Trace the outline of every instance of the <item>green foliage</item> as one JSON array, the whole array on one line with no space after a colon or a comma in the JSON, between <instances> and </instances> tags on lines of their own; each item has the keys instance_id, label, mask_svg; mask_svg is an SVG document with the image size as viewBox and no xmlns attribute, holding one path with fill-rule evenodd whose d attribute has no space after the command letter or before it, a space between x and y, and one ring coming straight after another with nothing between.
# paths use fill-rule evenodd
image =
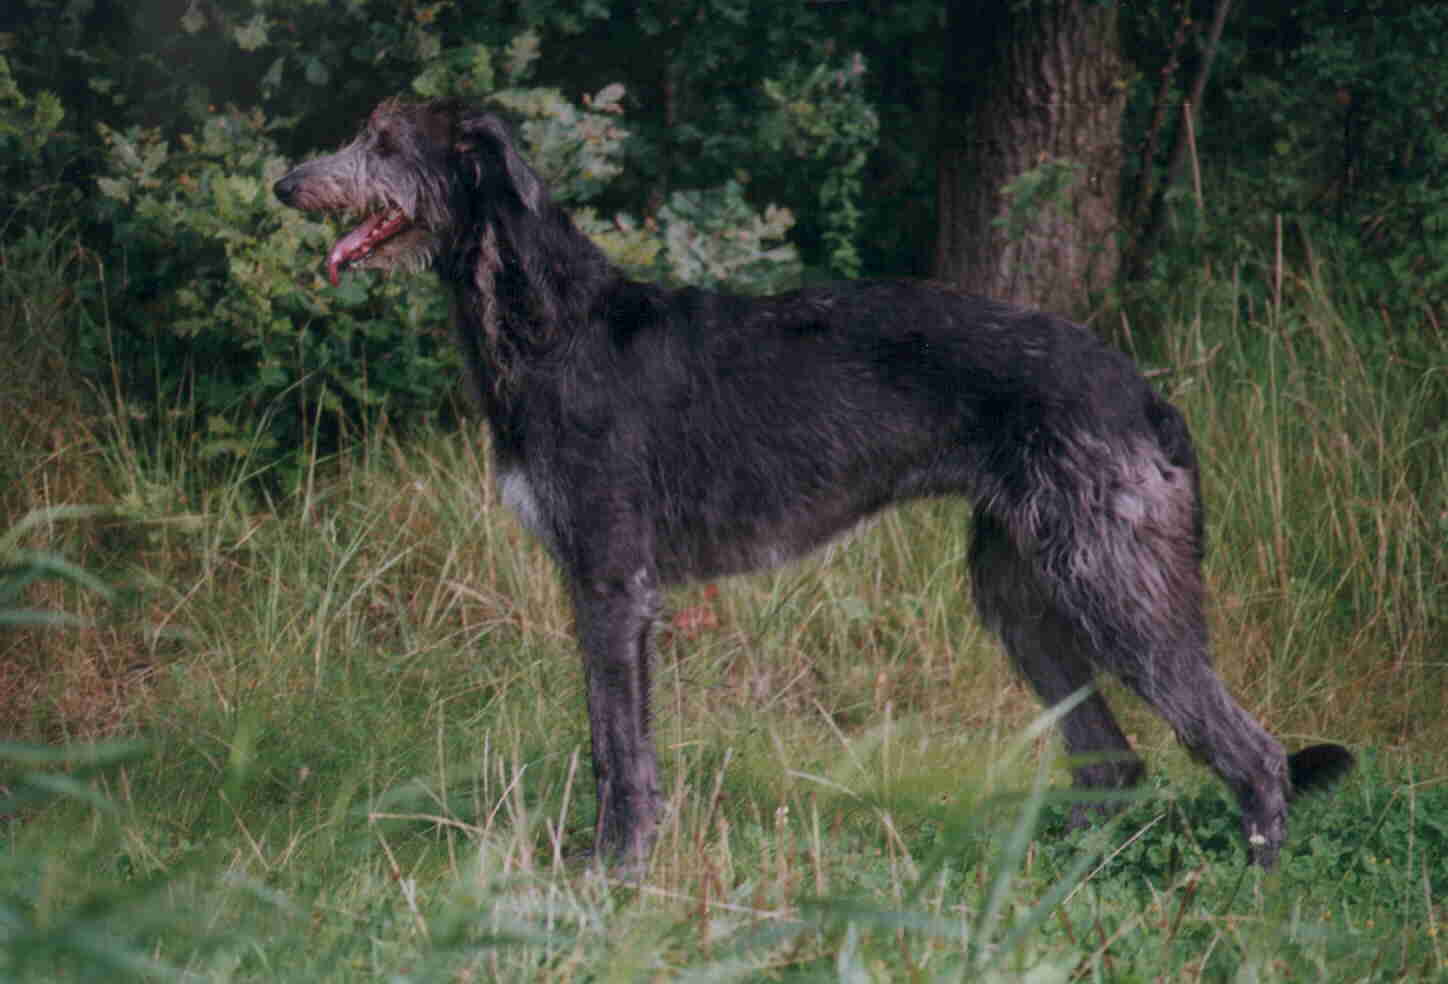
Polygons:
<instances>
[{"instance_id":1,"label":"green foliage","mask_svg":"<svg viewBox=\"0 0 1448 984\"><path fill-rule=\"evenodd\" d=\"M1004 229L1007 237L1013 240L1019 240L1035 222L1041 213L1069 204L1071 190L1084 166L1076 161L1061 159L1046 160L1016 176L1003 187L1002 192L1008 204L1007 213L994 220L994 224Z\"/></svg>"},{"instance_id":2,"label":"green foliage","mask_svg":"<svg viewBox=\"0 0 1448 984\"><path fill-rule=\"evenodd\" d=\"M741 185L729 181L721 188L695 192L675 192L659 212L658 218L666 245L662 274L675 282L717 287L734 287L757 292L774 291L794 284L800 272L794 248L782 240L794 221L788 210L770 206L761 217L745 199Z\"/></svg>"},{"instance_id":3,"label":"green foliage","mask_svg":"<svg viewBox=\"0 0 1448 984\"><path fill-rule=\"evenodd\" d=\"M861 274L861 261L857 246L862 224L863 173L868 158L876 145L880 123L864 89L864 59L856 53L843 69L822 63L808 68L795 64L779 77L764 80L762 89L770 107L758 126L763 145L802 160L821 162L825 169L816 204L822 219L826 261L832 274L853 278Z\"/></svg>"},{"instance_id":4,"label":"green foliage","mask_svg":"<svg viewBox=\"0 0 1448 984\"><path fill-rule=\"evenodd\" d=\"M69 211L81 197L77 190L57 180L73 152L73 135L64 130L65 108L56 93L45 89L27 94L14 76L8 59L0 54L0 241L4 241L5 287L7 294L14 285L10 270L26 270L45 253L52 238L50 228L61 214L68 223L73 217Z\"/></svg>"},{"instance_id":5,"label":"green foliage","mask_svg":"<svg viewBox=\"0 0 1448 984\"><path fill-rule=\"evenodd\" d=\"M604 219L592 203L607 195L614 180L622 174L631 134L624 121L625 87L615 82L573 104L554 88L525 86L539 53L536 35L522 34L508 44L501 87L485 98L521 121L520 133L529 159L561 203L574 208L578 225L630 275L678 284L759 292L793 286L801 272L796 249L785 240L794 220L789 211L770 204L761 214L746 198L744 186L732 179L714 188L674 191L653 215L642 221L623 211ZM464 76L430 71L424 96L466 90L470 84Z\"/></svg>"},{"instance_id":6,"label":"green foliage","mask_svg":"<svg viewBox=\"0 0 1448 984\"><path fill-rule=\"evenodd\" d=\"M1183 267L1192 268L1204 248L1232 262L1244 249L1271 248L1279 218L1286 230L1284 248L1289 261L1308 262L1324 252L1354 271L1354 285L1402 326L1439 319L1448 302L1448 156L1443 120L1448 117L1448 67L1443 40L1448 34L1448 8L1436 3L1323 2L1234 9L1199 119L1198 143L1206 216L1185 193L1176 198L1174 247L1182 254L1155 267L1150 283L1169 290ZM1153 63L1173 24L1158 24L1152 37L1139 39L1145 53L1130 129L1145 129L1149 95L1157 86Z\"/></svg>"},{"instance_id":7,"label":"green foliage","mask_svg":"<svg viewBox=\"0 0 1448 984\"><path fill-rule=\"evenodd\" d=\"M67 581L106 598L111 598L111 590L104 582L55 551L25 547L25 542L41 527L49 527L56 522L88 518L106 514L111 511L81 506L59 506L32 512L23 517L0 538L0 631L6 626L72 624L77 622L62 613L32 609L23 605L24 593L29 586L41 580L54 579ZM6 812L0 805L0 817Z\"/></svg>"},{"instance_id":8,"label":"green foliage","mask_svg":"<svg viewBox=\"0 0 1448 984\"><path fill-rule=\"evenodd\" d=\"M610 182L622 171L621 156L628 132L621 123L623 87L614 83L585 99L582 107L572 105L557 90L536 88L509 88L493 94L492 101L524 119L521 130L531 164L539 171L559 202L570 206L591 201L607 189Z\"/></svg>"},{"instance_id":9,"label":"green foliage","mask_svg":"<svg viewBox=\"0 0 1448 984\"><path fill-rule=\"evenodd\" d=\"M73 859L84 863L73 866L39 839L13 835L0 858L0 980L76 979L132 980L165 978L176 969L153 956L152 949L166 925L178 921L163 897L169 878L139 878L127 884L98 877L96 872L110 868L102 851ZM73 805L78 815L105 819L118 811L113 801L95 788L93 782L139 760L143 746L132 741L52 748L0 742L0 819L14 828L16 814L34 812L59 802ZM91 840L77 837L73 846ZM84 849L73 847L75 855L84 855Z\"/></svg>"},{"instance_id":10,"label":"green foliage","mask_svg":"<svg viewBox=\"0 0 1448 984\"><path fill-rule=\"evenodd\" d=\"M54 92L42 91L30 98L23 94L12 74L6 57L0 56L0 149L10 161L32 162L39 158L41 152L64 118L64 109Z\"/></svg>"},{"instance_id":11,"label":"green foliage","mask_svg":"<svg viewBox=\"0 0 1448 984\"><path fill-rule=\"evenodd\" d=\"M147 953L158 931L170 918L156 898L166 880L139 880L123 888L96 878L94 863L71 869L56 841L27 835L24 822L58 803L69 804L90 822L106 822L119 811L112 800L96 788L95 782L140 758L145 746L135 741L52 747L0 740L0 980L30 980L57 973L122 980L141 974L167 974L170 969ZM114 511L72 506L33 511L0 536L0 637L20 626L70 627L87 623L61 612L34 609L23 604L26 589L40 580L62 580L109 599L112 589L91 573L53 551L24 545L54 524L110 514ZM76 852L83 839L73 837L67 851Z\"/></svg>"}]
</instances>

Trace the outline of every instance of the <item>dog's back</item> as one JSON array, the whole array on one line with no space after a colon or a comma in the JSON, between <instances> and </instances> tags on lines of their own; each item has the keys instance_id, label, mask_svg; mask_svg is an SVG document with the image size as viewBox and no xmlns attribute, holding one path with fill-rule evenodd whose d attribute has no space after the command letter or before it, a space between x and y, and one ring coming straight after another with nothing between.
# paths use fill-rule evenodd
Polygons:
<instances>
[{"instance_id":1,"label":"dog's back","mask_svg":"<svg viewBox=\"0 0 1448 984\"><path fill-rule=\"evenodd\" d=\"M1110 478L1107 459L1168 436L1167 458L1192 468L1186 432L1160 434L1151 415L1171 412L1127 360L1078 325L929 284L860 280L756 299L620 281L596 309L604 314L570 340L566 372L551 364L548 372L570 379L556 412L588 423L577 441L607 444L606 464L568 445L574 429L554 423L544 425L562 437L534 448L552 459L586 458L590 470L603 467L642 497L641 506L657 523L661 573L669 580L743 571L796 557L892 502L929 495L962 495L1008 507L1042 495L1038 476L1066 459L1075 462L1074 482Z\"/></svg>"}]
</instances>

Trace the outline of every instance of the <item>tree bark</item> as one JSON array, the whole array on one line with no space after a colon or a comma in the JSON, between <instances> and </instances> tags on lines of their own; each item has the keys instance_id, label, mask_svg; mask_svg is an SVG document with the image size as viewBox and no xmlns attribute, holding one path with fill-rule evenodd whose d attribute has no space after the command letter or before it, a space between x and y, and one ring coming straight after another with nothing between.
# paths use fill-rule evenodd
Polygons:
<instances>
[{"instance_id":1,"label":"tree bark","mask_svg":"<svg viewBox=\"0 0 1448 984\"><path fill-rule=\"evenodd\" d=\"M972 292L1080 318L1089 311L1092 295L1113 283L1119 264L1117 236L1121 150L1121 124L1126 94L1115 3L1098 0L987 0L983 3L949 0L947 11L947 60L937 181L938 233L934 265L936 276ZM1004 186L1020 176L1041 167L1057 170L1064 182L1058 195L1013 210Z\"/></svg>"}]
</instances>

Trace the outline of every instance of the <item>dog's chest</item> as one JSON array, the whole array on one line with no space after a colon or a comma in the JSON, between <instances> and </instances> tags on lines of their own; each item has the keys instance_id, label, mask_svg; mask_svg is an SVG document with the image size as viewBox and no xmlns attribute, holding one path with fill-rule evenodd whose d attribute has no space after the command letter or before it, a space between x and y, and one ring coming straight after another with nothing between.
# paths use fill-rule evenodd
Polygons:
<instances>
[{"instance_id":1,"label":"dog's chest","mask_svg":"<svg viewBox=\"0 0 1448 984\"><path fill-rule=\"evenodd\" d=\"M502 503L514 513L525 528L545 543L551 545L553 533L534 485L520 467L510 467L501 472L497 483Z\"/></svg>"}]
</instances>

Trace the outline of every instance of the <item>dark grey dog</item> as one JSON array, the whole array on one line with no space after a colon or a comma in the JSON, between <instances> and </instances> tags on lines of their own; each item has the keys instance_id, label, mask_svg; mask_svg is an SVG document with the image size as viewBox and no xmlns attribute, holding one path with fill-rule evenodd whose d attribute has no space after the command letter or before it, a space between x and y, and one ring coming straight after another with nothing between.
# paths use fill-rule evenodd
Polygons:
<instances>
[{"instance_id":1,"label":"dark grey dog","mask_svg":"<svg viewBox=\"0 0 1448 984\"><path fill-rule=\"evenodd\" d=\"M597 851L633 862L647 857L662 804L650 726L650 639L662 585L777 565L814 548L891 503L924 496L961 495L975 502L971 571L979 611L1046 704L1061 702L1107 669L1150 703L1235 792L1254 860L1271 866L1285 837L1288 803L1296 793L1330 783L1353 764L1341 746L1317 745L1291 756L1230 696L1209 664L1201 572L1203 523L1194 453L1182 416L1151 389L1128 360L1076 324L925 284L860 280L757 299L625 280L552 200L498 118L457 104L385 102L341 152L302 165L275 184L278 199L299 209L357 215L362 221L333 246L326 265L334 283L342 267L432 267L455 291L455 329L474 391L489 421L503 498L548 547L570 586L584 658L597 794ZM1101 696L1093 693L1065 715L1062 726L1078 786L1101 791L1130 787L1144 772Z\"/></svg>"}]
</instances>

